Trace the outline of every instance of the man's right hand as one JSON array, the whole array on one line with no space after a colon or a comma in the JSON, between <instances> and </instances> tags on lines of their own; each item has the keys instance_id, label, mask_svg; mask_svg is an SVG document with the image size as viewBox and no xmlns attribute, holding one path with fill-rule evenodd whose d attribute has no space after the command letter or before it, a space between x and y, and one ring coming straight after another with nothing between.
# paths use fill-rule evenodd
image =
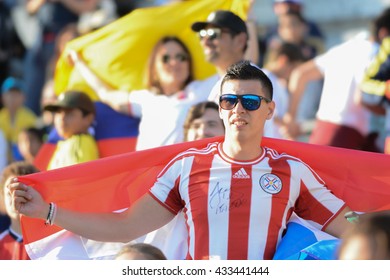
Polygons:
<instances>
[{"instance_id":1,"label":"man's right hand","mask_svg":"<svg viewBox=\"0 0 390 280\"><path fill-rule=\"evenodd\" d=\"M49 204L45 202L39 192L32 187L24 184L18 181L17 178L13 178L10 183L6 186L11 194L12 200L12 205L15 211L16 211L20 214L31 217L37 218L46 219L49 211Z\"/></svg>"}]
</instances>

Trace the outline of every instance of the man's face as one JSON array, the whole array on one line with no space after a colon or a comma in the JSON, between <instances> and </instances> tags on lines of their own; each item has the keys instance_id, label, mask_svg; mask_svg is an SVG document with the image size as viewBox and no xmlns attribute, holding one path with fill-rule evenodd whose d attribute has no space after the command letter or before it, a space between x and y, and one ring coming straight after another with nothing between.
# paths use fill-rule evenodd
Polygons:
<instances>
[{"instance_id":1,"label":"man's face","mask_svg":"<svg viewBox=\"0 0 390 280\"><path fill-rule=\"evenodd\" d=\"M59 135L66 139L76 134L86 133L93 120L94 116L90 114L85 117L80 109L67 109L63 108L55 112L54 121L55 127L58 131Z\"/></svg>"},{"instance_id":2,"label":"man's face","mask_svg":"<svg viewBox=\"0 0 390 280\"><path fill-rule=\"evenodd\" d=\"M177 83L181 87L184 85L190 74L190 70L189 55L185 51L178 43L173 41L169 41L162 46L157 52L156 57L156 62L155 66L158 79L162 85Z\"/></svg>"},{"instance_id":3,"label":"man's face","mask_svg":"<svg viewBox=\"0 0 390 280\"><path fill-rule=\"evenodd\" d=\"M211 108L207 108L204 113L201 117L193 120L188 130L187 135L187 141L191 141L223 135L224 133L224 127L222 122L219 116L218 110Z\"/></svg>"},{"instance_id":4,"label":"man's face","mask_svg":"<svg viewBox=\"0 0 390 280\"><path fill-rule=\"evenodd\" d=\"M233 139L237 141L247 140L260 141L263 135L264 124L266 120L271 118L276 104L272 101L268 103L264 100L262 100L259 109L251 111L247 110L242 106L241 101L238 102L233 109L227 110L220 108L220 115L224 123L226 132L225 136ZM260 82L257 80L228 80L223 85L221 94L235 94L237 95L252 94L264 97L267 97Z\"/></svg>"},{"instance_id":5,"label":"man's face","mask_svg":"<svg viewBox=\"0 0 390 280\"><path fill-rule=\"evenodd\" d=\"M238 36L234 36L230 33L229 29L216 27L212 25L207 25L204 30L199 32L200 38L200 42L203 48L206 59L211 63L217 65L223 61L230 61L232 58L237 56L238 41L237 43ZM207 34L202 37L202 33ZM242 50L239 51L242 52Z\"/></svg>"}]
</instances>

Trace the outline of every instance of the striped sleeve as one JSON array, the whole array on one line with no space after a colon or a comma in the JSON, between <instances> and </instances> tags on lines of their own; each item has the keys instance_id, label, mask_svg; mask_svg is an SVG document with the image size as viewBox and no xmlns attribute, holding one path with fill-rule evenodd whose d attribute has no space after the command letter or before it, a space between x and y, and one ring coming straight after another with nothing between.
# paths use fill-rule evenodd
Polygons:
<instances>
[{"instance_id":1,"label":"striped sleeve","mask_svg":"<svg viewBox=\"0 0 390 280\"><path fill-rule=\"evenodd\" d=\"M318 174L302 161L296 159L292 160L289 160L292 171L292 173L299 174L300 182L299 194L295 206L295 212L302 218L312 223L315 227L320 228L324 227L332 218L345 204L345 202L337 197L327 188L325 183Z\"/></svg>"},{"instance_id":2,"label":"striped sleeve","mask_svg":"<svg viewBox=\"0 0 390 280\"><path fill-rule=\"evenodd\" d=\"M176 215L183 207L181 196L179 191L181 168L181 160L175 160L167 165L163 171L161 172L156 181L149 191L149 192L158 202L164 206L170 211Z\"/></svg>"}]
</instances>

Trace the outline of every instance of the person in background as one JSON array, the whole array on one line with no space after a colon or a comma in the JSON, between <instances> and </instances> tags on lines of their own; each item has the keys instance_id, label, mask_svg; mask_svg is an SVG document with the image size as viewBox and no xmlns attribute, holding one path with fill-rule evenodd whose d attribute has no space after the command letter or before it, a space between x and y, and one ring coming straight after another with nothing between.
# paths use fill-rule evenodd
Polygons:
<instances>
[{"instance_id":1,"label":"person in background","mask_svg":"<svg viewBox=\"0 0 390 280\"><path fill-rule=\"evenodd\" d=\"M284 42L269 50L268 58L262 70L265 72L272 82L274 91L274 100L277 105L275 109L274 118L275 123L278 128L279 132L284 138L288 138L288 134L286 137L284 134L283 118L287 111L290 97L288 89L288 83L292 72L296 67L304 62L304 57L300 48L296 45L291 43Z\"/></svg>"},{"instance_id":2,"label":"person in background","mask_svg":"<svg viewBox=\"0 0 390 280\"><path fill-rule=\"evenodd\" d=\"M35 127L29 127L31 128L26 128L21 131L18 136L18 149L20 153L24 160L33 163L35 158L44 142L44 133L42 130Z\"/></svg>"},{"instance_id":3,"label":"person in background","mask_svg":"<svg viewBox=\"0 0 390 280\"><path fill-rule=\"evenodd\" d=\"M186 118L184 125L184 141L192 141L207 138L223 135L224 133L224 125L219 115L218 105L214 102L209 101L205 101L192 106L189 111Z\"/></svg>"},{"instance_id":4,"label":"person in background","mask_svg":"<svg viewBox=\"0 0 390 280\"><path fill-rule=\"evenodd\" d=\"M8 165L2 172L0 183L1 192L0 193L1 202L4 203L7 214L9 217L11 222L9 228L0 233L0 260L28 260L29 258L24 248L22 232L20 221L20 216L12 207L12 201L11 194L5 186L15 177L39 172L31 163L23 161L17 161L19 162L14 162Z\"/></svg>"},{"instance_id":5,"label":"person in background","mask_svg":"<svg viewBox=\"0 0 390 280\"><path fill-rule=\"evenodd\" d=\"M383 149L385 154L390 154L390 92L389 88L390 82L390 8L386 8L374 22L374 27L376 36L375 40L381 45L378 53L366 71L360 84L360 88L363 92L361 101L364 106L374 113L385 116L384 133L384 138Z\"/></svg>"},{"instance_id":6,"label":"person in background","mask_svg":"<svg viewBox=\"0 0 390 280\"><path fill-rule=\"evenodd\" d=\"M58 141L56 149L50 160L47 170L63 167L100 158L97 144L93 136L88 132L94 121L96 113L94 103L88 95L79 91L70 90L59 95L58 100L51 104L47 104L44 109L55 113L54 118L54 125L59 135L63 140Z\"/></svg>"},{"instance_id":7,"label":"person in background","mask_svg":"<svg viewBox=\"0 0 390 280\"><path fill-rule=\"evenodd\" d=\"M305 18L299 12L290 11L285 14L281 15L278 19L279 26L278 27L278 32L275 36L270 39L269 47L267 48L267 52L279 44L279 46L282 42L286 42L297 45L301 50L305 60L308 60L323 52L323 49L318 49L307 40L307 23Z\"/></svg>"},{"instance_id":8,"label":"person in background","mask_svg":"<svg viewBox=\"0 0 390 280\"><path fill-rule=\"evenodd\" d=\"M33 127L37 126L37 117L31 110L24 106L25 97L24 90L24 85L22 81L13 77L8 77L3 83L1 89L2 99L4 106L0 111L0 128L4 133L6 139L9 144L10 149L8 159L9 162L21 159L17 146L18 135L22 129L29 127Z\"/></svg>"},{"instance_id":9,"label":"person in background","mask_svg":"<svg viewBox=\"0 0 390 280\"><path fill-rule=\"evenodd\" d=\"M294 13L298 13L305 18L306 31L305 34L305 41L312 46L317 50L318 50L318 54L323 52L325 49L325 37L321 29L317 23L310 19L307 19L304 12L304 0L274 0L273 3L273 7L272 7L278 23L280 18L281 17L291 12ZM279 24L270 27L269 27L261 40L260 45L261 53L265 53L268 51L266 46L268 46L270 40L276 36L279 32ZM260 56L260 65L263 65L264 61L264 56Z\"/></svg>"},{"instance_id":10,"label":"person in background","mask_svg":"<svg viewBox=\"0 0 390 280\"><path fill-rule=\"evenodd\" d=\"M290 98L289 109L284 118L284 123L290 136L295 139L300 133L298 113L301 100L307 84L312 81L322 79L324 80L319 107L316 116L316 121L312 132L309 138L309 143L352 149L378 152L379 150L372 136L373 132L370 122L372 115L370 111L361 104L362 94L360 85L367 67L377 51L377 44L368 38L357 35L347 41L333 47L326 52L300 65L292 72L289 83ZM373 36L377 37L378 30L374 30ZM390 19L389 14L386 21Z\"/></svg>"},{"instance_id":11,"label":"person in background","mask_svg":"<svg viewBox=\"0 0 390 280\"><path fill-rule=\"evenodd\" d=\"M138 243L134 244L131 244L123 246L121 250L116 254L115 260L167 260L166 256L165 256L161 250L154 246L146 243Z\"/></svg>"},{"instance_id":12,"label":"person in background","mask_svg":"<svg viewBox=\"0 0 390 280\"><path fill-rule=\"evenodd\" d=\"M184 211L188 234L188 241L187 259L272 259L293 210L299 216L312 222L313 226L335 236L339 236L352 225L344 217L345 213L351 211L344 201L338 198L326 187L326 183L309 167L298 159L261 145L265 122L272 118L275 107L272 97L272 83L259 67L247 61L231 65L221 83L219 110L225 126L225 136L223 140L212 143L201 149L190 149L179 154L172 159L158 176L155 183L146 194L125 211L118 213L83 213L69 210L59 207L53 202L47 202L33 187L14 180L8 186L13 198L13 204L20 214L41 219L47 219L49 224L54 224L87 238L102 241L128 242L164 225L173 219L178 212Z\"/></svg>"},{"instance_id":13,"label":"person in background","mask_svg":"<svg viewBox=\"0 0 390 280\"><path fill-rule=\"evenodd\" d=\"M371 214L367 214L362 217L360 217L358 223L344 235L342 237L340 246L338 250L338 258L341 260L390 260L390 215L387 213L373 213Z\"/></svg>"},{"instance_id":14,"label":"person in background","mask_svg":"<svg viewBox=\"0 0 390 280\"><path fill-rule=\"evenodd\" d=\"M59 1L43 0L28 0L26 3L26 9L30 15L37 17L39 25L39 31L31 47L27 48L24 64L24 75L23 79L26 86L26 106L32 110L37 115L41 115L41 110L40 103L42 90L46 81L47 73L48 66L55 53L57 35L67 26L72 23L77 24L81 15L94 10L98 7L100 0L63 0Z\"/></svg>"},{"instance_id":15,"label":"person in background","mask_svg":"<svg viewBox=\"0 0 390 280\"><path fill-rule=\"evenodd\" d=\"M85 80L97 94L102 102L107 104L118 112L142 119L140 123L136 149L140 150L178 143L183 141L183 126L186 115L190 107L199 102L207 100L208 92L199 88L199 81L194 81L193 64L192 57L187 47L178 37L167 36L160 39L155 45L149 58L148 67L146 75L146 81L147 88L143 90L135 90L131 92L115 90L105 83L101 78L94 74L78 53L71 51L69 57Z\"/></svg>"},{"instance_id":16,"label":"person in background","mask_svg":"<svg viewBox=\"0 0 390 280\"><path fill-rule=\"evenodd\" d=\"M253 57L253 52L258 51L258 47L253 45L253 41L257 42L256 34L250 34L246 24L239 16L232 12L227 10L218 10L209 14L206 20L194 22L191 27L193 31L198 33L200 39L200 43L204 52L206 60L215 66L217 70L216 74L202 81L202 87L204 92L210 92L208 100L218 104L219 100L220 85L223 77L229 67L234 64L245 59L247 57ZM272 137L281 138L273 119L266 123L265 136ZM255 63L256 59L248 59Z\"/></svg>"}]
</instances>

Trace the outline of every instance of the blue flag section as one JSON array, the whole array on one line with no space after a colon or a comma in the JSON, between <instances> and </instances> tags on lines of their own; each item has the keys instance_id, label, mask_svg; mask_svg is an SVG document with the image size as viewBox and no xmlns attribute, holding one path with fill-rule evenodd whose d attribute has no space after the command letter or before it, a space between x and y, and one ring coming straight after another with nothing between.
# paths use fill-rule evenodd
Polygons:
<instances>
[{"instance_id":1,"label":"blue flag section","mask_svg":"<svg viewBox=\"0 0 390 280\"><path fill-rule=\"evenodd\" d=\"M274 260L333 260L337 259L337 251L340 240L326 233L314 228L307 222L295 216L293 216L289 222L284 236L274 256Z\"/></svg>"}]
</instances>

